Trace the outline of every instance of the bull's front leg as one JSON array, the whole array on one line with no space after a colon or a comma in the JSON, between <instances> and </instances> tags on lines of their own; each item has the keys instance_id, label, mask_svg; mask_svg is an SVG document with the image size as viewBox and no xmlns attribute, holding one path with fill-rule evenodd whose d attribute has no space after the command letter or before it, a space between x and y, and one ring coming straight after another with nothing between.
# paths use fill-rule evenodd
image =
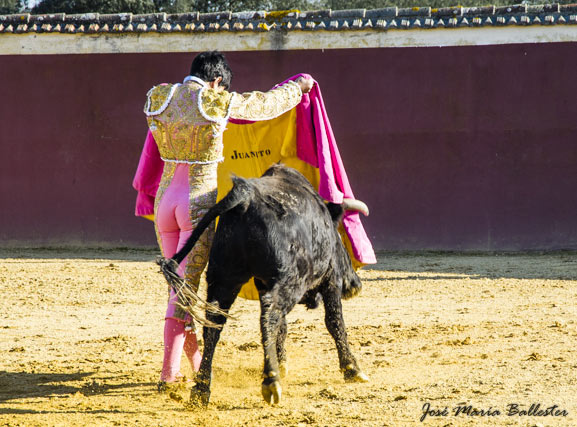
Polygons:
<instances>
[{"instance_id":1,"label":"bull's front leg","mask_svg":"<svg viewBox=\"0 0 577 427\"><path fill-rule=\"evenodd\" d=\"M282 316L277 335L277 342L276 347L277 357L279 368L279 373L281 377L286 377L288 370L286 351L285 344L287 333L287 325L286 316Z\"/></svg>"},{"instance_id":2,"label":"bull's front leg","mask_svg":"<svg viewBox=\"0 0 577 427\"><path fill-rule=\"evenodd\" d=\"M260 323L261 329L262 341L264 352L264 363L262 389L261 389L263 398L270 404L279 404L282 391L280 380L280 373L277 352L278 334L281 324L286 321L284 314L280 308L273 301L272 293L260 294L261 312Z\"/></svg>"},{"instance_id":3,"label":"bull's front leg","mask_svg":"<svg viewBox=\"0 0 577 427\"><path fill-rule=\"evenodd\" d=\"M361 370L355 358L350 349L342 313L342 306L340 294L334 287L328 284L322 292L325 310L325 324L335 342L338 353L341 371L343 372L345 381L350 382L367 382L368 378Z\"/></svg>"}]
</instances>

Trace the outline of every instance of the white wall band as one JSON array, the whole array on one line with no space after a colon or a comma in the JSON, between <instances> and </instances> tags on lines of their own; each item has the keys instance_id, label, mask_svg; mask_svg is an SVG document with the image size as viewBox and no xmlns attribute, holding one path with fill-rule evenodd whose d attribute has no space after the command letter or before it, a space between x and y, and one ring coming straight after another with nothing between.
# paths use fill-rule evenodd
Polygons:
<instances>
[{"instance_id":1,"label":"white wall band","mask_svg":"<svg viewBox=\"0 0 577 427\"><path fill-rule=\"evenodd\" d=\"M314 32L293 30L287 33L281 33L277 31L257 32L176 33L100 34L74 34L46 33L0 34L0 55L82 54L141 53L176 52L197 52L206 50L235 51L304 50L321 49L376 48L465 46L536 43L577 42L577 25L556 25L548 26L536 25L534 26L518 26L442 29L417 29L380 31L376 30L336 31L319 30Z\"/></svg>"}]
</instances>

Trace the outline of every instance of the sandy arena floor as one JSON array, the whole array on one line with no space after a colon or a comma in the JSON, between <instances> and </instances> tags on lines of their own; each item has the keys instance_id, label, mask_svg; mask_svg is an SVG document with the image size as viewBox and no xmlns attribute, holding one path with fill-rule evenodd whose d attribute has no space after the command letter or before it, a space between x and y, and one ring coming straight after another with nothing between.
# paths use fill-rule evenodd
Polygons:
<instances>
[{"instance_id":1,"label":"sandy arena floor","mask_svg":"<svg viewBox=\"0 0 577 427\"><path fill-rule=\"evenodd\" d=\"M577 426L577 255L573 253L501 255L421 254L380 254L380 264L361 271L364 287L360 297L344 302L345 318L352 347L370 381L366 384L346 384L339 371L336 350L324 326L322 308L310 311L299 305L289 316L288 356L290 372L283 382L283 400L279 407L270 407L260 397L260 374L262 364L257 303L238 299L232 309L238 320L227 323L215 356L211 405L207 409L186 410L180 399L187 400L187 389L171 396L155 392L161 363L163 317L167 290L154 262L154 251L104 250L0 250L0 425L19 426L133 425L152 426L192 425L221 426L393 426L414 425L449 426L466 425ZM522 412L539 403L540 409L530 414L508 414L515 403ZM432 412L420 423L426 403ZM488 411L490 415L474 415L473 409ZM470 413L454 413L471 405ZM187 362L183 360L184 373L190 375Z\"/></svg>"}]
</instances>

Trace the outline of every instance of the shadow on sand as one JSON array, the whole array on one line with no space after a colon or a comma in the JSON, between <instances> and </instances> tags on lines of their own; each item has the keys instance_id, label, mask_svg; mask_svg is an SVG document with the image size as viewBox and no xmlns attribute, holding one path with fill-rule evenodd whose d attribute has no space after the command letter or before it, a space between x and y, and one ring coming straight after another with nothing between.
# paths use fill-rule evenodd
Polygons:
<instances>
[{"instance_id":1,"label":"shadow on sand","mask_svg":"<svg viewBox=\"0 0 577 427\"><path fill-rule=\"evenodd\" d=\"M464 252L439 252L423 251L421 252L380 252L376 255L379 263L363 267L368 270L409 273L409 278L403 274L395 278L387 277L377 278L373 280L411 280L428 279L448 280L460 277L467 277L473 280L486 278L493 279L504 278L558 280L577 280L577 251L529 252L476 252L472 253ZM426 276L417 276L426 272Z\"/></svg>"},{"instance_id":2,"label":"shadow on sand","mask_svg":"<svg viewBox=\"0 0 577 427\"><path fill-rule=\"evenodd\" d=\"M122 393L126 393L128 389L143 388L153 390L154 383L130 382L125 382L113 384L107 382L118 382L118 378L98 378L91 381L86 379L94 374L93 372L59 373L33 373L0 371L0 403L7 403L12 400L35 398L64 397L80 393L85 396L89 396ZM0 408L0 414L13 413L20 413L18 409L6 408ZM84 380L82 384L77 383Z\"/></svg>"}]
</instances>

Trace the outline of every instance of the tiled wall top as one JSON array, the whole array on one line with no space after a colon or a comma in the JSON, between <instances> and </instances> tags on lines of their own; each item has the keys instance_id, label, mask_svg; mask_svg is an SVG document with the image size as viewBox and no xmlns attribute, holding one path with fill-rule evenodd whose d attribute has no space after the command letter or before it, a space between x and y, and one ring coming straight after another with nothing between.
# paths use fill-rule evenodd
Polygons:
<instances>
[{"instance_id":1,"label":"tiled wall top","mask_svg":"<svg viewBox=\"0 0 577 427\"><path fill-rule=\"evenodd\" d=\"M74 15L58 14L36 15L24 14L0 15L0 33L48 33L52 32L67 33L140 33L155 32L159 33L182 32L231 32L246 31L261 32L281 29L289 31L305 31L326 30L330 31L361 30L423 29L495 26L552 25L577 24L577 4L562 5L558 4L534 5L521 4L508 6L456 7L434 9L429 7L368 9L300 11L281 11L273 12L259 11L235 12L166 14L162 13L136 15L131 13L109 14L90 13Z\"/></svg>"}]
</instances>

